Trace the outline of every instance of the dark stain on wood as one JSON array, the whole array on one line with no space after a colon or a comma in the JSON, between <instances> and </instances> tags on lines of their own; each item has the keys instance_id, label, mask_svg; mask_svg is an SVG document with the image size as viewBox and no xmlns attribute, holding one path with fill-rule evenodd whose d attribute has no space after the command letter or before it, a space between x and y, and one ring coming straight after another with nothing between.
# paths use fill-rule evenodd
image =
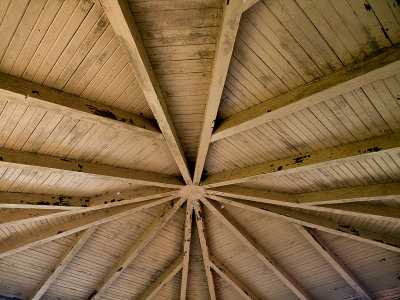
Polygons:
<instances>
[{"instance_id":1,"label":"dark stain on wood","mask_svg":"<svg viewBox=\"0 0 400 300\"><path fill-rule=\"evenodd\" d=\"M38 204L36 205L50 205L50 202L44 201L40 201L36 203Z\"/></svg>"},{"instance_id":2,"label":"dark stain on wood","mask_svg":"<svg viewBox=\"0 0 400 300\"><path fill-rule=\"evenodd\" d=\"M370 11L372 8L370 4L366 3L364 3L365 9L368 11Z\"/></svg>"},{"instance_id":3,"label":"dark stain on wood","mask_svg":"<svg viewBox=\"0 0 400 300\"><path fill-rule=\"evenodd\" d=\"M342 232L351 233L355 235L360 236L360 232L353 227L354 226L348 225L339 224L337 230Z\"/></svg>"},{"instance_id":4,"label":"dark stain on wood","mask_svg":"<svg viewBox=\"0 0 400 300\"><path fill-rule=\"evenodd\" d=\"M124 268L122 266L116 271L119 272Z\"/></svg>"},{"instance_id":5,"label":"dark stain on wood","mask_svg":"<svg viewBox=\"0 0 400 300\"><path fill-rule=\"evenodd\" d=\"M37 90L32 90L32 94L35 94L39 96L39 91Z\"/></svg>"},{"instance_id":6,"label":"dark stain on wood","mask_svg":"<svg viewBox=\"0 0 400 300\"><path fill-rule=\"evenodd\" d=\"M90 109L90 111L96 115L111 119L116 120L118 120L116 116L113 112L106 110L98 109L97 107L90 105L87 104L86 106Z\"/></svg>"},{"instance_id":7,"label":"dark stain on wood","mask_svg":"<svg viewBox=\"0 0 400 300\"><path fill-rule=\"evenodd\" d=\"M63 231L58 231L57 234L59 234L63 233Z\"/></svg>"},{"instance_id":8,"label":"dark stain on wood","mask_svg":"<svg viewBox=\"0 0 400 300\"><path fill-rule=\"evenodd\" d=\"M94 290L89 296L87 300L89 300L93 299L96 294L97 294L97 290Z\"/></svg>"}]
</instances>

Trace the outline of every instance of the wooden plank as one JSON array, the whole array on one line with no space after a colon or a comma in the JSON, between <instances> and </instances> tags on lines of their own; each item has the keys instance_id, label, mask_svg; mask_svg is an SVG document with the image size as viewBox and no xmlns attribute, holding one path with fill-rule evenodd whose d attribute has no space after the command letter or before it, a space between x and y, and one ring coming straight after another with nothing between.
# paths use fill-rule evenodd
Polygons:
<instances>
[{"instance_id":1,"label":"wooden plank","mask_svg":"<svg viewBox=\"0 0 400 300\"><path fill-rule=\"evenodd\" d=\"M117 206L98 209L90 213L87 213L93 208L81 208L75 211L70 211L54 214L55 217L68 215L68 213L75 216L74 220L63 224L58 224L48 229L36 233L24 239L20 238L15 240L5 239L0 244L0 258L10 255L37 245L41 245L47 242L66 236L91 227L111 221L147 208L152 207L173 199L175 196L171 196L165 198Z\"/></svg>"},{"instance_id":2,"label":"wooden plank","mask_svg":"<svg viewBox=\"0 0 400 300\"><path fill-rule=\"evenodd\" d=\"M57 278L72 260L79 251L97 228L96 226L80 232L79 232L72 245L68 249L49 273L39 287L33 292L32 300L39 300L49 288L51 285Z\"/></svg>"},{"instance_id":3,"label":"wooden plank","mask_svg":"<svg viewBox=\"0 0 400 300\"><path fill-rule=\"evenodd\" d=\"M234 289L245 299L250 300L254 300L259 299L259 298L255 296L255 294L248 289L242 282L242 281L237 278L220 262L214 257L210 257L210 264L214 271L218 274Z\"/></svg>"},{"instance_id":4,"label":"wooden plank","mask_svg":"<svg viewBox=\"0 0 400 300\"><path fill-rule=\"evenodd\" d=\"M216 129L211 139L212 142L228 137L261 125L269 121L277 119L310 106L352 91L362 86L383 78L396 74L400 68L400 46L398 45L362 62L352 64L334 73L293 89L281 95L264 102L224 120Z\"/></svg>"},{"instance_id":5,"label":"wooden plank","mask_svg":"<svg viewBox=\"0 0 400 300\"><path fill-rule=\"evenodd\" d=\"M224 1L223 5L221 21L216 46L208 94L205 111L198 147L193 183L197 185L199 184L203 170L215 122L230 63L237 33L244 5L244 2L239 0L235 0L231 1Z\"/></svg>"},{"instance_id":6,"label":"wooden plank","mask_svg":"<svg viewBox=\"0 0 400 300\"><path fill-rule=\"evenodd\" d=\"M243 182L251 178L253 179L267 174L274 173L279 175L293 173L336 164L340 164L371 156L395 153L399 151L400 147L400 133L394 133L394 134L382 136L325 149L315 152L311 152L288 158L268 162L258 165L245 168L237 169L209 176L203 181L202 185L206 188L228 185Z\"/></svg>"},{"instance_id":7,"label":"wooden plank","mask_svg":"<svg viewBox=\"0 0 400 300\"><path fill-rule=\"evenodd\" d=\"M151 286L148 287L144 293L140 296L139 296L138 300L149 300L153 298L162 287L166 284L179 272L183 265L183 256L181 255L165 269L162 273Z\"/></svg>"},{"instance_id":8,"label":"wooden plank","mask_svg":"<svg viewBox=\"0 0 400 300\"><path fill-rule=\"evenodd\" d=\"M346 281L361 297L368 299L375 299L372 295L363 285L356 277L344 264L321 238L316 231L299 225L294 225L298 230L306 239L327 261Z\"/></svg>"},{"instance_id":9,"label":"wooden plank","mask_svg":"<svg viewBox=\"0 0 400 300\"><path fill-rule=\"evenodd\" d=\"M398 209L359 203L345 203L331 204L330 200L323 201L322 199L317 199L318 203L326 205L309 205L307 201L314 201L316 198L307 199L307 194L312 194L317 193L326 199L335 199L334 202L340 201L335 193L336 190L326 190L318 192L314 192L294 195L274 192L269 192L261 189L245 188L234 186L226 186L218 188L205 190L207 195L214 195L264 203L278 205L295 208L302 208L312 211L316 211L332 213L343 215L366 217L391 222L400 223L400 210ZM343 189L339 189L339 192L343 192L343 190L348 190L342 194L345 202L349 202L349 198L354 201L361 201L384 200L385 197L379 198L377 191L380 190L382 195L386 195L387 199L393 199L400 198L400 187L398 183L391 183L389 184L382 184L376 189L374 185L361 187ZM369 190L375 193L375 197L364 197L369 194ZM299 200L298 196L301 196L302 202ZM357 200L357 195L362 197Z\"/></svg>"},{"instance_id":10,"label":"wooden plank","mask_svg":"<svg viewBox=\"0 0 400 300\"><path fill-rule=\"evenodd\" d=\"M400 239L396 236L391 236L384 234L372 232L349 224L344 224L341 222L335 222L328 219L307 214L303 212L263 203L253 202L242 200L233 200L218 196L213 195L207 197L209 198L224 203L273 217L278 218L290 223L293 223L312 228L358 241L367 243L389 250L400 253Z\"/></svg>"},{"instance_id":11,"label":"wooden plank","mask_svg":"<svg viewBox=\"0 0 400 300\"><path fill-rule=\"evenodd\" d=\"M252 7L255 4L260 0L245 0L244 3L243 11L245 11Z\"/></svg>"},{"instance_id":12,"label":"wooden plank","mask_svg":"<svg viewBox=\"0 0 400 300\"><path fill-rule=\"evenodd\" d=\"M45 155L8 149L0 148L0 164L4 165L9 164L14 166L14 164L29 166L33 166L66 171L77 174L83 174L87 177L93 177L98 179L111 180L109 179L115 180L117 178L118 180L137 184L149 185L163 187L178 188L184 185L177 177L150 172L136 170L116 167L80 161L73 160Z\"/></svg>"},{"instance_id":13,"label":"wooden plank","mask_svg":"<svg viewBox=\"0 0 400 300\"><path fill-rule=\"evenodd\" d=\"M312 299L307 293L285 270L275 261L271 255L264 250L260 244L256 242L244 228L240 226L237 222L220 208L215 205L203 197L201 200L205 206L212 211L212 212L244 245L257 257L288 287L295 295L301 299ZM212 196L209 198L216 197L217 196Z\"/></svg>"},{"instance_id":14,"label":"wooden plank","mask_svg":"<svg viewBox=\"0 0 400 300\"><path fill-rule=\"evenodd\" d=\"M167 108L166 102L150 62L139 33L128 4L125 0L107 0L109 1L99 0L116 34L119 38L127 56L130 60L133 70L151 109L155 117L180 171L186 183L189 184L192 182L191 177L186 160L175 129Z\"/></svg>"},{"instance_id":15,"label":"wooden plank","mask_svg":"<svg viewBox=\"0 0 400 300\"><path fill-rule=\"evenodd\" d=\"M171 218L180 207L187 200L182 198L177 203L169 204L165 207L161 213L156 219L137 240L132 248L131 248L124 254L110 271L106 275L102 280L100 284L96 286L91 299L100 299L104 293L118 278L122 273L133 261L150 242L154 237L156 235L160 232L163 227Z\"/></svg>"},{"instance_id":16,"label":"wooden plank","mask_svg":"<svg viewBox=\"0 0 400 300\"><path fill-rule=\"evenodd\" d=\"M183 255L182 279L181 284L180 299L185 300L187 292L187 286L189 267L190 250L191 246L192 231L193 211L194 207L192 204L191 200L187 200L186 209L184 238Z\"/></svg>"},{"instance_id":17,"label":"wooden plank","mask_svg":"<svg viewBox=\"0 0 400 300\"><path fill-rule=\"evenodd\" d=\"M50 88L38 84L0 73L0 96L4 99L13 102L34 107L39 107L58 114L67 115L75 118L93 122L104 125L117 130L126 130L142 136L159 140L163 139L162 135L156 124L153 120L148 119L93 101Z\"/></svg>"},{"instance_id":18,"label":"wooden plank","mask_svg":"<svg viewBox=\"0 0 400 300\"><path fill-rule=\"evenodd\" d=\"M199 200L193 200L192 202L194 206L195 218L197 226L201 249L206 275L209 290L210 298L211 300L215 300L216 298L214 283L212 274L211 269L211 265L209 257L209 251L205 235L205 228L203 218L204 214L202 213L200 204Z\"/></svg>"}]
</instances>

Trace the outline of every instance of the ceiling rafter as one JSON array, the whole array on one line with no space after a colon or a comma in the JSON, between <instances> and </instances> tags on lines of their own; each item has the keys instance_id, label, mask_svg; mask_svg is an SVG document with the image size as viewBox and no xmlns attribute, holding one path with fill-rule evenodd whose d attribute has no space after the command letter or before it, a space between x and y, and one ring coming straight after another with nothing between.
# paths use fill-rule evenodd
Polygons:
<instances>
[{"instance_id":1,"label":"ceiling rafter","mask_svg":"<svg viewBox=\"0 0 400 300\"><path fill-rule=\"evenodd\" d=\"M244 285L242 281L237 278L229 271L225 265L224 265L214 257L210 257L210 262L212 269L226 281L233 288L245 299L250 300L255 300L259 299L257 296Z\"/></svg>"},{"instance_id":2,"label":"ceiling rafter","mask_svg":"<svg viewBox=\"0 0 400 300\"><path fill-rule=\"evenodd\" d=\"M323 256L326 260L346 281L360 296L370 300L375 299L372 295L355 276L344 264L330 248L326 243L318 234L315 230L294 224L296 228L315 249Z\"/></svg>"},{"instance_id":3,"label":"ceiling rafter","mask_svg":"<svg viewBox=\"0 0 400 300\"><path fill-rule=\"evenodd\" d=\"M48 274L45 279L36 290L35 290L31 299L34 300L38 300L42 297L52 284L67 266L73 259L80 249L84 246L88 239L92 236L93 232L97 229L97 225L88 229L78 232L77 236L73 242L65 252L58 262L54 266Z\"/></svg>"},{"instance_id":4,"label":"ceiling rafter","mask_svg":"<svg viewBox=\"0 0 400 300\"><path fill-rule=\"evenodd\" d=\"M84 208L74 211L70 211L52 214L55 217L68 215L74 215L75 218L66 223L51 227L33 234L27 237L16 240L6 239L0 242L0 258L16 253L23 250L28 249L34 246L41 245L45 243L80 231L91 227L105 223L142 210L151 207L170 201L176 202L176 200L172 200L177 196L170 196L164 198L116 206L99 209L90 212L91 208Z\"/></svg>"},{"instance_id":5,"label":"ceiling rafter","mask_svg":"<svg viewBox=\"0 0 400 300\"><path fill-rule=\"evenodd\" d=\"M212 272L211 271L211 265L209 255L209 247L208 249L205 233L204 217L199 200L193 200L192 202L194 206L194 210L197 227L200 243L203 260L209 291L210 296L211 300L215 300L216 298L215 289Z\"/></svg>"},{"instance_id":6,"label":"ceiling rafter","mask_svg":"<svg viewBox=\"0 0 400 300\"><path fill-rule=\"evenodd\" d=\"M296 194L286 194L274 192L269 192L259 189L237 187L235 186L224 186L214 189L205 190L207 195L215 195L244 200L252 201L289 207L306 209L312 211L317 211L344 215L374 218L388 222L400 223L400 209L361 203L353 203L331 204L328 199L327 204L311 205L299 201ZM346 193L342 194L346 199L351 195L352 199L357 201L357 194L364 199L369 190L374 191L376 196L378 191L392 199L400 197L400 190L398 182L390 184L386 184L377 188L373 186L363 187L364 189L361 194L359 188L348 188ZM322 194L335 199L335 202L340 201L334 190L324 190ZM307 197L307 193L300 194L303 201L308 201ZM383 198L376 197L370 197L374 200L383 200ZM389 188L389 190L383 190L383 188ZM394 189L390 190L391 186Z\"/></svg>"},{"instance_id":7,"label":"ceiling rafter","mask_svg":"<svg viewBox=\"0 0 400 300\"><path fill-rule=\"evenodd\" d=\"M164 286L182 269L183 263L183 256L181 255L175 259L168 267L164 269L160 276L156 279L152 285L143 292L138 298L138 300L149 300L153 298L161 289Z\"/></svg>"},{"instance_id":8,"label":"ceiling rafter","mask_svg":"<svg viewBox=\"0 0 400 300\"><path fill-rule=\"evenodd\" d=\"M183 260L182 275L180 295L180 299L186 299L188 278L189 266L190 252L191 246L193 218L194 213L193 210L194 206L192 204L191 200L188 199L186 203L185 227L184 231L183 254Z\"/></svg>"},{"instance_id":9,"label":"ceiling rafter","mask_svg":"<svg viewBox=\"0 0 400 300\"><path fill-rule=\"evenodd\" d=\"M5 166L13 166L18 165L38 167L64 171L79 174L83 174L88 177L107 180L115 180L138 184L164 187L171 188L179 188L183 186L183 184L178 177L151 172L124 168L73 160L46 155L1 148L0 149L0 165Z\"/></svg>"},{"instance_id":10,"label":"ceiling rafter","mask_svg":"<svg viewBox=\"0 0 400 300\"><path fill-rule=\"evenodd\" d=\"M349 92L380 79L388 77L397 73L400 68L400 46L398 45L384 51L377 55L362 62L357 62L347 66L332 74L328 75L296 88L292 89L288 92L243 111L231 117L224 120L216 129L212 136L211 141L214 142L220 139L228 137L261 125L269 121L277 119L310 106Z\"/></svg>"},{"instance_id":11,"label":"ceiling rafter","mask_svg":"<svg viewBox=\"0 0 400 300\"><path fill-rule=\"evenodd\" d=\"M400 132L391 134L342 145L313 152L302 154L292 157L268 162L254 166L228 171L212 175L204 179L203 183L203 187L207 188L233 184L244 182L248 180L263 176L267 174L274 174L281 175L304 171L336 164L340 164L377 155L396 153L400 150Z\"/></svg>"},{"instance_id":12,"label":"ceiling rafter","mask_svg":"<svg viewBox=\"0 0 400 300\"><path fill-rule=\"evenodd\" d=\"M213 129L226 79L240 21L244 6L244 1L223 1L222 15L216 46L208 94L204 116L199 142L193 180L194 184L198 185L200 182L210 142Z\"/></svg>"},{"instance_id":13,"label":"ceiling rafter","mask_svg":"<svg viewBox=\"0 0 400 300\"><path fill-rule=\"evenodd\" d=\"M127 56L131 63L133 70L159 126L167 144L185 182L189 184L193 183L191 177L185 156L172 120L169 114L166 102L150 62L131 12L128 3L124 0L99 0L107 16L112 27L119 38Z\"/></svg>"},{"instance_id":14,"label":"ceiling rafter","mask_svg":"<svg viewBox=\"0 0 400 300\"><path fill-rule=\"evenodd\" d=\"M400 240L396 237L391 236L384 234L373 232L348 224L337 222L324 218L311 215L301 211L292 210L292 209L269 204L242 200L237 199L233 200L223 197L211 195L208 198L224 203L245 209L251 211L280 219L290 223L293 223L348 238L358 241L367 243L389 250L396 252L400 252Z\"/></svg>"},{"instance_id":15,"label":"ceiling rafter","mask_svg":"<svg viewBox=\"0 0 400 300\"><path fill-rule=\"evenodd\" d=\"M235 236L237 238L258 258L263 262L265 266L273 272L295 295L301 299L312 299L303 288L298 284L296 280L289 275L286 270L275 261L271 255L264 250L260 244L255 241L245 229L236 222L233 218L228 215L218 207L203 197L201 200L202 202Z\"/></svg>"},{"instance_id":16,"label":"ceiling rafter","mask_svg":"<svg viewBox=\"0 0 400 300\"><path fill-rule=\"evenodd\" d=\"M152 120L130 113L90 100L76 96L31 82L8 75L0 73L0 96L5 100L16 103L44 109L55 113L67 115L77 119L81 119L103 125L116 130L130 131L138 135L162 141L163 137L156 123Z\"/></svg>"},{"instance_id":17,"label":"ceiling rafter","mask_svg":"<svg viewBox=\"0 0 400 300\"><path fill-rule=\"evenodd\" d=\"M92 294L93 295L91 299L100 299L101 297L106 291L118 278L122 273L134 260L141 252L152 240L163 228L165 224L169 221L184 203L187 200L182 198L175 203L167 204L164 208L160 214L155 220L135 242L135 243L119 260L115 265L107 274L101 281L101 283L97 286Z\"/></svg>"}]
</instances>

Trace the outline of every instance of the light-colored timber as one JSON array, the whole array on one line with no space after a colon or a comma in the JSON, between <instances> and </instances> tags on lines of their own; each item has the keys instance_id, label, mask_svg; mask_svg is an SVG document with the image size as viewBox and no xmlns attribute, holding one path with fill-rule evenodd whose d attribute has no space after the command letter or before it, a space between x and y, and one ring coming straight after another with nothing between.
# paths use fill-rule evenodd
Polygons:
<instances>
[{"instance_id":1,"label":"light-colored timber","mask_svg":"<svg viewBox=\"0 0 400 300\"><path fill-rule=\"evenodd\" d=\"M187 286L189 267L190 252L192 235L192 225L194 210L193 212L194 207L191 200L187 200L186 203L185 225L183 248L183 256L182 277L180 295L180 299L186 299L187 290Z\"/></svg>"}]
</instances>

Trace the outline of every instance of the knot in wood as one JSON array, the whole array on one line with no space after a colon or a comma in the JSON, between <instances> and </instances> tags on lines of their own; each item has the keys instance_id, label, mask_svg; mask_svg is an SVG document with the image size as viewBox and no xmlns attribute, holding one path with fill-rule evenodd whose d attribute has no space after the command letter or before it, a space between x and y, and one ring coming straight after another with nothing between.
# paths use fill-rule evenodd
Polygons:
<instances>
[{"instance_id":1,"label":"knot in wood","mask_svg":"<svg viewBox=\"0 0 400 300\"><path fill-rule=\"evenodd\" d=\"M204 196L204 188L197 186L188 185L186 186L181 188L180 193L181 196L190 200L197 200Z\"/></svg>"}]
</instances>

